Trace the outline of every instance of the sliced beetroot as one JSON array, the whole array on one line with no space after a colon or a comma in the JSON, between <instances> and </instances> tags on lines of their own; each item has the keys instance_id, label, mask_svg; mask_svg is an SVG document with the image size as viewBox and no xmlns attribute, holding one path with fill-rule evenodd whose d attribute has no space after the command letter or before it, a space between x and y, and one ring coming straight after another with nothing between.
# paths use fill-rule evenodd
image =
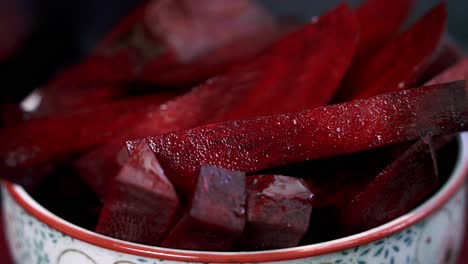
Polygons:
<instances>
[{"instance_id":1,"label":"sliced beetroot","mask_svg":"<svg viewBox=\"0 0 468 264\"><path fill-rule=\"evenodd\" d=\"M303 112L264 117L250 120L240 120L213 124L188 130L150 137L148 139L151 148L161 163L172 183L184 194L190 194L194 188L197 172L202 164L208 164L249 173L286 164L335 156L413 140L428 134L435 135L453 133L467 129L468 115L467 95L464 81L447 84L423 87L416 89L385 94L364 100L359 100L341 104L317 108ZM132 148L136 141L127 141L127 148Z\"/></svg>"},{"instance_id":2,"label":"sliced beetroot","mask_svg":"<svg viewBox=\"0 0 468 264\"><path fill-rule=\"evenodd\" d=\"M133 154L118 174L106 200L102 209L96 229L96 232L116 238L128 241L152 245L158 245L162 238L169 229L179 208L179 200L175 191L148 145L143 143L138 146Z\"/></svg>"},{"instance_id":3,"label":"sliced beetroot","mask_svg":"<svg viewBox=\"0 0 468 264\"><path fill-rule=\"evenodd\" d=\"M115 155L121 147L124 139L144 137L150 135L166 133L214 122L305 110L326 104L338 86L351 60L356 43L357 27L353 14L346 5L341 5L300 30L285 37L274 44L272 48L250 63L237 67L198 86L186 95L166 104L163 110L153 114L152 121L143 123L124 136L117 138L112 142L82 158L76 164L81 174L90 179L105 178L101 183L113 178L118 165L115 160ZM105 185L91 185L98 193L105 194Z\"/></svg>"},{"instance_id":4,"label":"sliced beetroot","mask_svg":"<svg viewBox=\"0 0 468 264\"><path fill-rule=\"evenodd\" d=\"M414 4L415 0L367 0L356 9L356 15L359 22L360 31L359 44L353 63L358 65L368 60L377 51L384 46L387 41L397 34L399 30L407 18Z\"/></svg>"},{"instance_id":5,"label":"sliced beetroot","mask_svg":"<svg viewBox=\"0 0 468 264\"><path fill-rule=\"evenodd\" d=\"M333 96L350 64L355 50L358 38L358 30L356 18L345 3L336 8L299 30L278 41L269 52L267 60L261 63L262 70L256 78L255 82L250 83L256 86L248 90L249 93L236 102L235 108L228 113L224 120L247 118L280 113L300 111L327 104ZM244 70L241 74L236 73L231 76L232 79L253 73Z\"/></svg>"},{"instance_id":6,"label":"sliced beetroot","mask_svg":"<svg viewBox=\"0 0 468 264\"><path fill-rule=\"evenodd\" d=\"M342 204L348 199L348 194L374 177L388 165L398 157L401 151L412 145L412 142L405 143L360 152L349 155L343 155L327 159L313 160L295 164L291 164L269 169L261 173L271 173L294 176L303 179L314 195L312 203L314 210Z\"/></svg>"},{"instance_id":7,"label":"sliced beetroot","mask_svg":"<svg viewBox=\"0 0 468 264\"><path fill-rule=\"evenodd\" d=\"M64 113L65 112L72 112L78 109L87 108L101 104L108 103L128 96L128 89L121 85L109 84L99 84L85 79L86 75L85 70L85 66L80 65L68 68L59 74L51 80L44 86L35 90L23 100L20 104L9 107L8 112L12 112L16 114L17 118L12 120L7 120L7 124L13 125L29 119Z\"/></svg>"},{"instance_id":8,"label":"sliced beetroot","mask_svg":"<svg viewBox=\"0 0 468 264\"><path fill-rule=\"evenodd\" d=\"M396 160L373 179L354 193L342 207L338 215L340 230L346 235L370 229L387 222L406 213L415 207L437 188L439 183L438 174L434 151L440 148L450 141L451 137L443 138L435 138L434 144L429 136L426 140L420 140L414 144Z\"/></svg>"},{"instance_id":9,"label":"sliced beetroot","mask_svg":"<svg viewBox=\"0 0 468 264\"><path fill-rule=\"evenodd\" d=\"M171 83L176 82L186 83L192 79L202 77L207 78L233 64L251 57L270 45L280 35L288 31L288 27L283 27L267 12L253 1L249 0L244 0L226 3L212 0L205 0L199 1L188 0L184 1L162 1L157 5L150 5L146 19L146 24L155 26L149 26L149 31L163 36L164 40L176 57L176 64L162 68L160 64L149 63L142 71L141 78L146 81L155 81L159 83ZM156 76L154 72L161 72Z\"/></svg>"},{"instance_id":10,"label":"sliced beetroot","mask_svg":"<svg viewBox=\"0 0 468 264\"><path fill-rule=\"evenodd\" d=\"M302 180L296 178L279 175L256 175L247 177L246 227L240 242L240 247L245 250L263 250L283 248L297 246L307 231L312 210L311 202L313 195Z\"/></svg>"},{"instance_id":11,"label":"sliced beetroot","mask_svg":"<svg viewBox=\"0 0 468 264\"><path fill-rule=\"evenodd\" d=\"M116 160L116 155L122 147L123 142L129 138L139 138L154 134L160 134L180 130L184 130L205 123L214 115L218 113L222 113L229 102L233 98L229 91L208 85L204 85L195 88L190 92L165 104L161 105L157 110L144 113L140 112L133 114L134 120L140 120L139 122L135 122L135 126L129 128L126 132L114 137L110 138L110 142L92 151L75 162L75 167L94 190L104 198L110 182L122 164Z\"/></svg>"},{"instance_id":12,"label":"sliced beetroot","mask_svg":"<svg viewBox=\"0 0 468 264\"><path fill-rule=\"evenodd\" d=\"M237 1L228 4L210 0L204 0L203 6L198 2L189 0L185 1L148 1L122 22L106 38L87 61L94 66L95 70L90 72L98 79L108 76L115 77L120 77L120 81L136 80L169 85L193 84L209 77L238 62L253 56L271 44L283 31L272 16L253 1L247 0Z\"/></svg>"},{"instance_id":13,"label":"sliced beetroot","mask_svg":"<svg viewBox=\"0 0 468 264\"><path fill-rule=\"evenodd\" d=\"M245 174L241 172L227 170L211 166L201 166L194 194L191 201L189 210L175 226L164 240L161 246L172 248L199 250L226 251L232 248L243 232L245 225L245 201L246 197L245 184Z\"/></svg>"},{"instance_id":14,"label":"sliced beetroot","mask_svg":"<svg viewBox=\"0 0 468 264\"><path fill-rule=\"evenodd\" d=\"M65 160L78 153L86 151L122 133L136 125L147 120L151 121L151 113L160 108L161 103L174 96L173 92L166 94L158 94L117 102L58 116L32 120L1 131L0 138L9 141L8 146L4 145L8 153L4 157L3 161L4 167L12 177L19 181L35 181Z\"/></svg>"},{"instance_id":15,"label":"sliced beetroot","mask_svg":"<svg viewBox=\"0 0 468 264\"><path fill-rule=\"evenodd\" d=\"M80 174L82 178L103 201L106 198L110 187L110 184L124 164L126 163L130 156L129 150L125 148L121 148L121 141L117 140L107 144L94 150L73 162L73 165L76 171Z\"/></svg>"},{"instance_id":16,"label":"sliced beetroot","mask_svg":"<svg viewBox=\"0 0 468 264\"><path fill-rule=\"evenodd\" d=\"M460 62L463 58L463 51L450 37L446 36L443 40L441 46L437 52L436 52L434 61L432 62L424 73L421 79L421 83L425 83L446 70ZM444 81L446 82L451 81L456 79ZM455 80L463 79L464 78L459 78Z\"/></svg>"},{"instance_id":17,"label":"sliced beetroot","mask_svg":"<svg viewBox=\"0 0 468 264\"><path fill-rule=\"evenodd\" d=\"M395 91L411 87L422 78L425 71L434 60L434 53L440 45L445 29L447 17L447 11L445 2L437 6L408 30L394 38L369 60L359 65L355 65L351 68L333 101L340 102L368 97L383 93Z\"/></svg>"},{"instance_id":18,"label":"sliced beetroot","mask_svg":"<svg viewBox=\"0 0 468 264\"><path fill-rule=\"evenodd\" d=\"M267 31L275 31L275 23L274 19L262 6L251 0L241 0L233 2L221 2L214 0L186 0L178 2L168 1L159 1L159 3L149 4L145 18L145 23L149 31L154 35L160 35L164 37L164 41L172 48L180 61L185 63L210 51L229 44L234 40L247 36L252 36L259 33L259 29Z\"/></svg>"}]
</instances>

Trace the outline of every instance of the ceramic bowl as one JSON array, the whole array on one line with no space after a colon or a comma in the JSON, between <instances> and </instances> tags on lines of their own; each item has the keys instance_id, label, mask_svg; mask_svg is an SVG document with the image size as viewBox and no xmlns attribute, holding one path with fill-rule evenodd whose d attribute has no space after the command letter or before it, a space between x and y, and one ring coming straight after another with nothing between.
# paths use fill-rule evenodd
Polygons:
<instances>
[{"instance_id":1,"label":"ceramic bowl","mask_svg":"<svg viewBox=\"0 0 468 264\"><path fill-rule=\"evenodd\" d=\"M465 222L466 188L464 182L468 172L468 133L464 133L460 138L460 152L456 166L451 176L439 191L421 205L410 212L382 226L351 236L327 242L285 249L257 252L242 252L224 253L178 250L146 246L109 238L81 228L54 215L45 209L30 197L21 187L7 182L3 182L3 213L7 238L15 261L19 263L95 264L170 263L238 263L267 262L323 264L338 263L455 263L463 241Z\"/></svg>"}]
</instances>

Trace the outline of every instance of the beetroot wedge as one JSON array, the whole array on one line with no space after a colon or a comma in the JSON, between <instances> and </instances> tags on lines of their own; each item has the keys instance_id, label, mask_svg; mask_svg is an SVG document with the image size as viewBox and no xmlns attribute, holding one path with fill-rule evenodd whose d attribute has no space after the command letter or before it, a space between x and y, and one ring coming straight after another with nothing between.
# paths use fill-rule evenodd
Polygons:
<instances>
[{"instance_id":1,"label":"beetroot wedge","mask_svg":"<svg viewBox=\"0 0 468 264\"><path fill-rule=\"evenodd\" d=\"M223 251L231 249L243 232L245 225L245 201L246 197L245 184L245 174L241 172L230 171L211 166L201 166L196 188L188 211L169 233L162 244L165 247L196 250L204 250Z\"/></svg>"},{"instance_id":2,"label":"beetroot wedge","mask_svg":"<svg viewBox=\"0 0 468 264\"><path fill-rule=\"evenodd\" d=\"M360 64L365 62L372 56L390 39L395 35L396 35L403 24L406 20L414 4L415 0L367 0L357 8L355 12L359 22L360 30L360 35L358 49L352 63Z\"/></svg>"},{"instance_id":3,"label":"beetroot wedge","mask_svg":"<svg viewBox=\"0 0 468 264\"><path fill-rule=\"evenodd\" d=\"M237 62L255 55L260 51L267 47L282 33L274 18L253 1L247 0L236 1L228 4L210 0L204 0L204 4L190 1L148 1L122 22L118 26L101 44L87 61L96 67L95 75L98 80L102 76L108 76L108 72L113 70L119 73L121 81L136 80L169 85L193 84L207 78ZM117 76L111 73L109 76Z\"/></svg>"},{"instance_id":4,"label":"beetroot wedge","mask_svg":"<svg viewBox=\"0 0 468 264\"><path fill-rule=\"evenodd\" d=\"M80 65L68 68L49 81L46 85L35 90L29 95L19 104L15 106L11 106L8 110L14 112L18 118L11 120L7 120L6 124L14 125L26 120L74 111L78 109L91 107L121 99L129 95L128 88L121 85L104 83L97 83L86 79L87 75L86 71L88 70L86 65Z\"/></svg>"},{"instance_id":5,"label":"beetroot wedge","mask_svg":"<svg viewBox=\"0 0 468 264\"><path fill-rule=\"evenodd\" d=\"M247 177L246 227L240 242L241 248L247 250L263 250L283 248L297 246L302 238L305 234L308 228L312 207L311 203L313 195L302 180L296 178L279 175L256 175Z\"/></svg>"},{"instance_id":6,"label":"beetroot wedge","mask_svg":"<svg viewBox=\"0 0 468 264\"><path fill-rule=\"evenodd\" d=\"M463 52L461 48L448 36L446 36L443 41L439 49L435 55L435 59L432 63L427 69L424 73L421 79L421 83L425 83L429 81L449 68L450 68L460 62L463 58ZM454 80L464 79L463 78L459 78L457 79L451 79Z\"/></svg>"},{"instance_id":7,"label":"beetroot wedge","mask_svg":"<svg viewBox=\"0 0 468 264\"><path fill-rule=\"evenodd\" d=\"M348 202L343 206L338 217L343 234L350 234L366 230L378 226L406 213L415 207L425 198L436 189L439 183L437 169L433 151L439 149L448 142L451 137L445 138L436 138L434 143L430 142L432 139L428 137L429 143L422 140L418 141L372 180L361 189L349 198Z\"/></svg>"},{"instance_id":8,"label":"beetroot wedge","mask_svg":"<svg viewBox=\"0 0 468 264\"><path fill-rule=\"evenodd\" d=\"M242 120L213 124L188 130L148 138L150 146L161 163L172 183L185 194L190 194L194 188L197 172L202 164L208 164L249 173L286 164L356 152L417 139L421 136L453 133L467 129L468 121L468 107L465 81L424 87L416 89L386 94L367 99L323 107L303 112L265 117L249 120ZM137 141L127 141L127 147L131 148Z\"/></svg>"},{"instance_id":9,"label":"beetroot wedge","mask_svg":"<svg viewBox=\"0 0 468 264\"><path fill-rule=\"evenodd\" d=\"M326 159L315 160L282 166L278 168L269 169L266 173L274 173L302 178L307 184L314 195L312 203L314 210L342 204L349 198L348 194L366 183L385 168L389 164L399 157L399 154L413 144L413 141L401 144L364 151L350 155L343 155Z\"/></svg>"},{"instance_id":10,"label":"beetroot wedge","mask_svg":"<svg viewBox=\"0 0 468 264\"><path fill-rule=\"evenodd\" d=\"M122 168L115 180L108 197L105 202L99 218L98 224L96 228L96 232L116 238L128 241L152 245L158 245L162 239L163 235L168 231L176 215L179 208L179 200L175 191L172 185L166 177L157 160L146 144L140 144L135 151L129 160Z\"/></svg>"},{"instance_id":11,"label":"beetroot wedge","mask_svg":"<svg viewBox=\"0 0 468 264\"><path fill-rule=\"evenodd\" d=\"M94 151L77 162L77 167L82 175L89 179L105 178L111 179L119 165L115 162L115 155L121 147L124 139L141 137L175 131L213 122L254 117L264 115L299 111L323 105L329 101L345 73L350 62L356 45L357 27L354 15L346 5L341 5L302 29L287 36L277 42L259 58L247 64L237 67L226 73L211 79L184 96L166 104L164 110L153 114L153 121L141 124L123 138L117 138L115 142ZM101 194L105 193L104 185L90 185Z\"/></svg>"},{"instance_id":12,"label":"beetroot wedge","mask_svg":"<svg viewBox=\"0 0 468 264\"><path fill-rule=\"evenodd\" d=\"M175 95L170 94L149 96L113 103L58 116L32 120L4 130L0 132L0 138L9 142L5 147L8 153L3 161L8 173L19 182L23 180L34 181L36 176L41 176L47 173L55 166L74 155L87 150L106 141L122 133L136 125L147 120L151 122L151 113L160 109L160 103Z\"/></svg>"},{"instance_id":13,"label":"beetroot wedge","mask_svg":"<svg viewBox=\"0 0 468 264\"><path fill-rule=\"evenodd\" d=\"M434 60L434 54L441 42L445 28L447 16L446 4L442 3L437 6L408 30L392 40L385 46L374 56L370 60L358 65L353 65L335 97L335 102L342 102L350 100L369 97L377 94L394 91L413 86L422 76L426 69Z\"/></svg>"}]
</instances>

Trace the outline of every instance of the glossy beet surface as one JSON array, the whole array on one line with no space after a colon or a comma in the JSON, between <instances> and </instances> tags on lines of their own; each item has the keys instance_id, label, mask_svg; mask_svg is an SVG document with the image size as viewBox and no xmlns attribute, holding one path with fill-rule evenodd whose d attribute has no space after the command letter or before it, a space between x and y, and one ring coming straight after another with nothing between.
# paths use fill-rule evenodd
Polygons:
<instances>
[{"instance_id":1,"label":"glossy beet surface","mask_svg":"<svg viewBox=\"0 0 468 264\"><path fill-rule=\"evenodd\" d=\"M185 214L182 218L174 227L162 243L163 246L167 247L184 249L201 250L224 251L232 249L235 243L241 235L245 226L245 201L246 197L245 186L245 174L241 172L231 171L211 166L201 166L194 194L190 202L190 206Z\"/></svg>"},{"instance_id":2,"label":"glossy beet surface","mask_svg":"<svg viewBox=\"0 0 468 264\"><path fill-rule=\"evenodd\" d=\"M340 155L412 140L428 134L435 135L460 131L466 129L468 118L467 111L465 82L455 82L448 84L424 87L417 89L386 94L367 99L323 107L303 112L213 124L188 130L148 138L149 144L174 185L185 194L189 194L193 189L198 169L203 164L211 164L225 168L244 171L248 173L285 164ZM129 141L126 146L130 148L136 143ZM452 105L448 110L447 105Z\"/></svg>"},{"instance_id":3,"label":"glossy beet surface","mask_svg":"<svg viewBox=\"0 0 468 264\"><path fill-rule=\"evenodd\" d=\"M247 177L246 227L240 242L240 247L245 250L262 250L282 248L297 246L308 229L310 219L312 210L312 202L313 195L302 180L296 178L279 175L256 175Z\"/></svg>"},{"instance_id":4,"label":"glossy beet surface","mask_svg":"<svg viewBox=\"0 0 468 264\"><path fill-rule=\"evenodd\" d=\"M115 179L105 202L96 228L96 232L113 237L128 241L152 245L158 245L162 238L169 229L179 208L179 200L172 185L166 177L157 160L147 144L140 144L128 161L122 168Z\"/></svg>"}]
</instances>

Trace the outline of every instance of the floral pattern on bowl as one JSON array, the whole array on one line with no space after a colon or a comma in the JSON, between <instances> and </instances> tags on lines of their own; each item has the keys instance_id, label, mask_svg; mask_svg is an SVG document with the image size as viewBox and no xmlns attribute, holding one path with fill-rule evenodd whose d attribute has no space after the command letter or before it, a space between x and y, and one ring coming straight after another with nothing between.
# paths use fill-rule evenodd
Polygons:
<instances>
[{"instance_id":1,"label":"floral pattern on bowl","mask_svg":"<svg viewBox=\"0 0 468 264\"><path fill-rule=\"evenodd\" d=\"M311 264L384 263L454 263L462 244L465 214L466 194L466 189L464 185L449 202L428 218L402 231L380 240L365 245L334 253L325 255L300 259L276 262L273 263ZM102 248L79 240L58 231L41 222L23 209L12 197L5 187L3 189L3 215L5 219L6 232L16 263L33 263L44 264L48 263L67 264L132 264L145 263L149 264L164 263L185 263L161 259L154 259L126 254Z\"/></svg>"}]
</instances>

